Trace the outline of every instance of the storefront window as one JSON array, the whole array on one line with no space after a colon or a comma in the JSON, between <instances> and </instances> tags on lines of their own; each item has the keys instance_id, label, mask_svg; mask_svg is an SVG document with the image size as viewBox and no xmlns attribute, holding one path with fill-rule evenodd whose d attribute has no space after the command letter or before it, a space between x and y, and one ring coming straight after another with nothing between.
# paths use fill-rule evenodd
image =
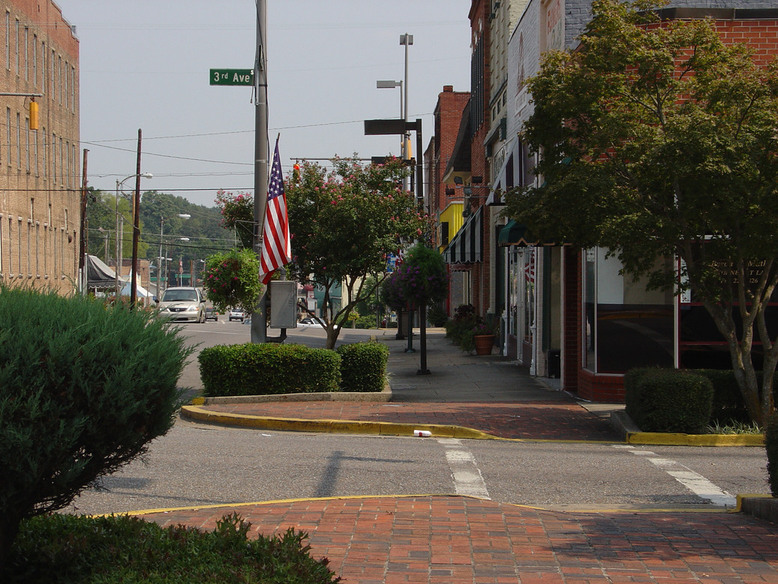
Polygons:
<instances>
[{"instance_id":1,"label":"storefront window","mask_svg":"<svg viewBox=\"0 0 778 584\"><path fill-rule=\"evenodd\" d=\"M634 367L647 366L672 367L674 363L673 354L673 297L670 291L647 290L645 280L634 281L631 276L619 274L622 266L617 257L607 257L607 249L595 248L584 253L583 320L582 326L585 344L584 367L596 373L623 373Z\"/></svg>"}]
</instances>

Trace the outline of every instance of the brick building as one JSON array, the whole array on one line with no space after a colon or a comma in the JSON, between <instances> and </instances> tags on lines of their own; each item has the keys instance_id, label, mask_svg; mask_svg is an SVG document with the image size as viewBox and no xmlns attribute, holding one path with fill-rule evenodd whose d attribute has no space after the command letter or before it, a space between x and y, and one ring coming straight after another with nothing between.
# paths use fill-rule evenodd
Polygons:
<instances>
[{"instance_id":1,"label":"brick building","mask_svg":"<svg viewBox=\"0 0 778 584\"><path fill-rule=\"evenodd\" d=\"M538 375L560 377L561 388L593 401L623 401L623 374L634 366L654 365L683 367L700 346L684 346L683 331L685 326L678 315L695 308L691 303L670 293L648 290L646 286L626 281L619 272L620 264L603 249L579 250L567 246L545 245L526 240L526 233L519 221L512 221L498 237L507 257L506 352ZM573 49L591 14L591 2L587 0L531 0L511 37L508 91L508 135L517 137L511 152L515 160L509 172L516 177L516 184L528 184L537 179L532 173L533 161L521 140L520 127L532 112L531 98L527 93L523 80L537 72L543 53L550 49ZM711 18L724 42L745 42L756 51L756 61L764 65L775 56L778 49L778 0L730 1L675 1L658 11L663 20ZM644 315L639 323L632 322L635 307L640 307ZM710 353L722 349L711 341L703 349ZM644 316L652 311L652 320Z\"/></svg>"},{"instance_id":2,"label":"brick building","mask_svg":"<svg viewBox=\"0 0 778 584\"><path fill-rule=\"evenodd\" d=\"M65 20L58 6L50 0L0 0L0 49L4 54L0 68L0 228L0 279L5 285L55 289L61 294L72 292L78 284L81 219L80 201L79 44L74 28ZM38 130L30 128L30 103L33 98L38 107Z\"/></svg>"}]
</instances>

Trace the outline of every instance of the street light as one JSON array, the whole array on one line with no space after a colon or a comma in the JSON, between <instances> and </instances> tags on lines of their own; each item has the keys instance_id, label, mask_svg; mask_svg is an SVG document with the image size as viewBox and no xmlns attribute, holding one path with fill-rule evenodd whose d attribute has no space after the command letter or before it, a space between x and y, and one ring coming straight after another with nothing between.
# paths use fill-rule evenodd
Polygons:
<instances>
[{"instance_id":1,"label":"street light","mask_svg":"<svg viewBox=\"0 0 778 584\"><path fill-rule=\"evenodd\" d=\"M117 302L120 294L120 285L122 261L123 218L119 213L119 196L123 183L131 178L138 176L149 179L153 178L152 173L141 173L140 175L134 174L128 176L121 180L116 180L115 208L116 230L116 240L115 244L116 252L115 279L115 294Z\"/></svg>"},{"instance_id":2,"label":"street light","mask_svg":"<svg viewBox=\"0 0 778 584\"><path fill-rule=\"evenodd\" d=\"M400 89L400 119L406 120L403 105L404 105L402 88L403 86L403 81L385 80L378 80L375 86L379 89L393 89L399 87ZM405 152L406 144L404 135L401 139L401 156L404 161L406 157L406 150Z\"/></svg>"},{"instance_id":3,"label":"street light","mask_svg":"<svg viewBox=\"0 0 778 584\"><path fill-rule=\"evenodd\" d=\"M405 47L404 52L404 99L403 118L407 125L408 119L408 47L413 44L413 35L407 34L408 33L400 35L400 45ZM406 133L403 137L403 160L410 158L408 151L408 147L409 135ZM421 158L421 151L416 154ZM421 176L419 176L417 180L421 180Z\"/></svg>"}]
</instances>

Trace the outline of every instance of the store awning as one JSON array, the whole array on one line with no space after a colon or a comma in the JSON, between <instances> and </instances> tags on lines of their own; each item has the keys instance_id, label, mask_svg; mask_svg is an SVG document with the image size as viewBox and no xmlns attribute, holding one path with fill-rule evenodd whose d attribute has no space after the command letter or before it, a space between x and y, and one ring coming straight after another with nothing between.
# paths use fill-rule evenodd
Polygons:
<instances>
[{"instance_id":1,"label":"store awning","mask_svg":"<svg viewBox=\"0 0 778 584\"><path fill-rule=\"evenodd\" d=\"M467 220L462 227L455 235L445 250L443 255L447 264L468 264L482 261L483 221L483 207L479 207Z\"/></svg>"},{"instance_id":2,"label":"store awning","mask_svg":"<svg viewBox=\"0 0 778 584\"><path fill-rule=\"evenodd\" d=\"M552 240L540 241L530 233L526 225L520 223L514 220L510 220L498 233L498 245L503 247L512 246L552 246L557 244Z\"/></svg>"}]
</instances>

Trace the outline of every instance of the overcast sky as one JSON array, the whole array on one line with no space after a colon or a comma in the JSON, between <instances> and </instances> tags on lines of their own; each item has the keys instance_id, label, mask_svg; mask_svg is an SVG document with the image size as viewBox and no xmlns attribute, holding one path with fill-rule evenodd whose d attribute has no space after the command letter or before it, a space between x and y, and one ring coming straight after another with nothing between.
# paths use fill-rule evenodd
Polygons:
<instances>
[{"instance_id":1,"label":"overcast sky","mask_svg":"<svg viewBox=\"0 0 778 584\"><path fill-rule=\"evenodd\" d=\"M88 185L113 192L117 181L135 173L138 129L142 129L142 172L151 172L155 178L142 181L141 190L157 190L183 196L195 203L212 206L217 189L252 192L254 148L254 108L250 87L209 86L209 68L253 68L256 42L256 3L252 0L134 0L127 2L100 0L56 0L69 24L76 26L80 47L81 147L88 149ZM334 0L267 0L267 10L270 143L280 132L280 150L285 172L291 169L292 159L358 155L364 157L399 153L399 138L363 135L363 119L399 117L400 89L376 89L376 80L403 80L405 48L398 43L401 33L413 34L415 43L409 47L409 119L422 118L425 148L434 131L431 114L444 85L453 85L456 91L470 90L470 37L468 15L471 0ZM129 179L123 188L131 191L135 180Z\"/></svg>"}]
</instances>

